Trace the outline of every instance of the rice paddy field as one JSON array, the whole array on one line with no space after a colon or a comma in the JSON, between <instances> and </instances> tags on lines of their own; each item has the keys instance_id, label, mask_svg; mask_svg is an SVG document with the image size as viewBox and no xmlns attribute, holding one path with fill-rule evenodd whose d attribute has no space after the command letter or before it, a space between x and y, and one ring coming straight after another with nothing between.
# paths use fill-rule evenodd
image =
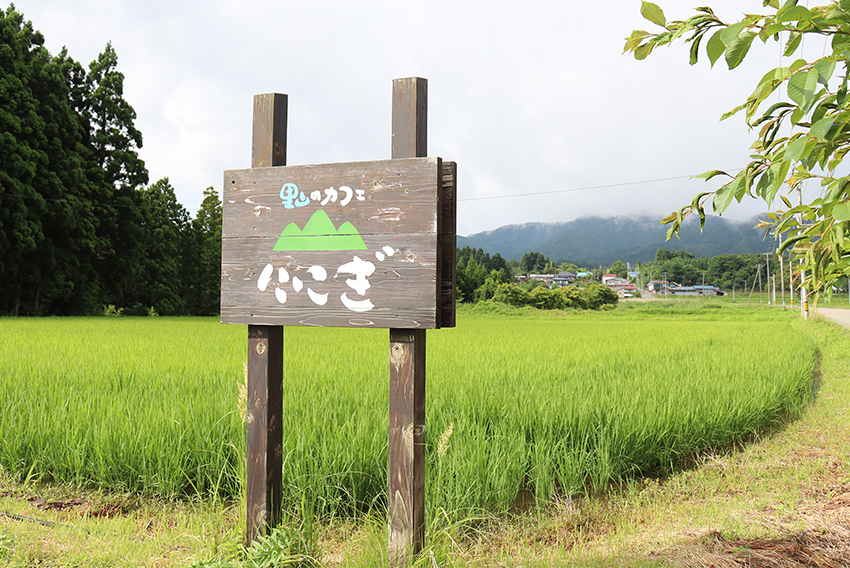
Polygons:
<instances>
[{"instance_id":1,"label":"rice paddy field","mask_svg":"<svg viewBox=\"0 0 850 568\"><path fill-rule=\"evenodd\" d=\"M755 433L799 415L815 393L816 345L795 329L790 317L779 310L750 311L722 304L694 304L691 310L659 303L653 307L623 308L604 313L547 314L531 310L463 309L456 328L428 332L427 393L427 502L433 516L438 509L457 520L479 511L499 514L522 503L543 506L560 496L588 493L640 474L665 472L698 453L747 440ZM172 497L198 495L238 500L244 485L246 327L221 325L215 319L102 317L71 319L0 319L0 467L7 476ZM322 518L356 516L386 507L388 336L387 330L286 328L284 335L284 506L295 511L307 501Z\"/></svg>"}]
</instances>

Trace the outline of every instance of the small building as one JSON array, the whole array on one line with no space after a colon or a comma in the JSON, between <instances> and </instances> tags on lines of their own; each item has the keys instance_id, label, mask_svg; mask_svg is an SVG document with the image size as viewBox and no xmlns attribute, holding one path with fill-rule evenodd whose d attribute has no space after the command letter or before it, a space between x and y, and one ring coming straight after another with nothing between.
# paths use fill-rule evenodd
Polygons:
<instances>
[{"instance_id":1,"label":"small building","mask_svg":"<svg viewBox=\"0 0 850 568\"><path fill-rule=\"evenodd\" d=\"M670 286L670 294L678 296L700 296L715 295L718 293L712 285L698 285L694 286Z\"/></svg>"},{"instance_id":2,"label":"small building","mask_svg":"<svg viewBox=\"0 0 850 568\"><path fill-rule=\"evenodd\" d=\"M575 282L577 278L577 274L576 273L565 271L567 272L560 272L554 276L553 280L553 284L557 287L563 287L567 285L571 284Z\"/></svg>"},{"instance_id":3,"label":"small building","mask_svg":"<svg viewBox=\"0 0 850 568\"><path fill-rule=\"evenodd\" d=\"M621 285L630 284L628 279L618 277L616 274L604 274L602 278L602 283L608 286Z\"/></svg>"},{"instance_id":4,"label":"small building","mask_svg":"<svg viewBox=\"0 0 850 568\"><path fill-rule=\"evenodd\" d=\"M669 290L669 282L662 280L652 280L646 285L646 290L654 294L666 294Z\"/></svg>"},{"instance_id":5,"label":"small building","mask_svg":"<svg viewBox=\"0 0 850 568\"><path fill-rule=\"evenodd\" d=\"M554 281L555 275L551 274L529 274L526 280L535 280L543 282L547 284L547 285L551 285Z\"/></svg>"},{"instance_id":6,"label":"small building","mask_svg":"<svg viewBox=\"0 0 850 568\"><path fill-rule=\"evenodd\" d=\"M618 297L622 298L636 296L641 296L635 283L627 282L624 284L619 283L617 284L611 284L607 286L618 293Z\"/></svg>"}]
</instances>

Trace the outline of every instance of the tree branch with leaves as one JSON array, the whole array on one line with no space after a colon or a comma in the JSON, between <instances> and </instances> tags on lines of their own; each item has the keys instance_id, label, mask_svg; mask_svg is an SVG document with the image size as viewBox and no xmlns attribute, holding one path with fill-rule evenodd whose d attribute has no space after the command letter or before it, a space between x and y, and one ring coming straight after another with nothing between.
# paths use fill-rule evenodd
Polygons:
<instances>
[{"instance_id":1,"label":"tree branch with leaves","mask_svg":"<svg viewBox=\"0 0 850 568\"><path fill-rule=\"evenodd\" d=\"M679 232L684 218L696 212L703 227L706 207L710 204L714 213L721 215L734 200L740 202L747 196L764 200L770 209L778 197L785 207L770 213L760 225L774 234L787 234L781 250L789 250L802 261L797 269L811 274L805 285L811 293L829 292L831 283L850 274L850 177L840 167L850 147L850 100L847 89L850 54L850 0L844 0L810 8L798 4L797 0L763 0L766 14L745 14L740 21L723 22L710 7L698 7L694 15L685 20L667 21L662 8L650 2L642 1L641 14L662 30L655 33L637 29L626 39L625 50L641 60L649 56L656 47L680 41L690 46L689 59L691 66L698 62L702 44L712 67L722 56L730 70L740 65L757 39L764 43L779 42L791 65L773 68L766 72L746 101L722 116L721 121L743 112L748 127L757 133L749 163L735 175L719 170L712 170L695 177L708 180L726 176L729 180L717 190L698 193L691 202L665 218L662 223L669 224L668 238ZM810 61L797 55L806 35L821 36L828 42L822 57ZM819 197L793 206L791 193L801 189L804 180L818 180L821 189ZM785 96L764 111L765 101L785 85Z\"/></svg>"}]
</instances>

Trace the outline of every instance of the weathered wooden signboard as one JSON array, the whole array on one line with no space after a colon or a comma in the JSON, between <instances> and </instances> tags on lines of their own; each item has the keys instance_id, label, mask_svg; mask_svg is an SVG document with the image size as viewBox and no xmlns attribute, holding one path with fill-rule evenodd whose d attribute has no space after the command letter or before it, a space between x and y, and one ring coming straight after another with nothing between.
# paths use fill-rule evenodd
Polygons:
<instances>
[{"instance_id":1,"label":"weathered wooden signboard","mask_svg":"<svg viewBox=\"0 0 850 568\"><path fill-rule=\"evenodd\" d=\"M224 172L221 319L223 323L266 325L289 325L431 329L454 325L454 188L455 164L436 158L411 158L369 162L254 168Z\"/></svg>"},{"instance_id":2,"label":"weathered wooden signboard","mask_svg":"<svg viewBox=\"0 0 850 568\"><path fill-rule=\"evenodd\" d=\"M388 514L390 566L407 566L421 550L424 534L424 489L426 329L455 326L456 192L456 164L427 156L427 80L419 77L393 80L392 160L337 164L286 166L287 95L273 93L254 96L252 169L225 171L223 204L221 323L248 324L246 463L246 537L248 545L281 520L283 326L292 325L389 328Z\"/></svg>"}]
</instances>

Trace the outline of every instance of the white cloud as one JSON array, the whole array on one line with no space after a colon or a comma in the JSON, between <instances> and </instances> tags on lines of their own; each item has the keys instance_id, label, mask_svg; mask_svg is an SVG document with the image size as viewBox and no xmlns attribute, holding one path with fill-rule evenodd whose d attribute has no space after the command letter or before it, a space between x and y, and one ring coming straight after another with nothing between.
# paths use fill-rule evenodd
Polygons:
<instances>
[{"instance_id":1,"label":"white cloud","mask_svg":"<svg viewBox=\"0 0 850 568\"><path fill-rule=\"evenodd\" d=\"M247 167L250 162L251 99L255 93L289 93L289 163L315 163L389 158L391 79L418 75L429 79L429 153L458 162L461 199L603 185L694 174L717 167L734 168L745 164L752 136L738 116L721 124L719 116L745 99L767 66L779 64L778 46L754 44L749 61L731 73L720 63L711 71L706 61L689 68L686 47L663 48L641 63L622 53L623 38L636 28L652 28L640 17L638 0L615 0L604 4L552 2L418 2L382 0L368 2L239 0L189 1L17 0L16 7L43 32L52 54L67 44L71 56L87 65L111 40L119 56L119 68L126 76L125 97L135 107L145 143L142 153L153 178L169 177L182 204L196 212L206 186L220 187L224 169ZM457 229L463 234L529 221L564 221L587 215L667 214L710 184L679 180L519 198L461 202ZM735 18L745 10L759 11L760 0L711 2L722 17ZM660 2L670 19L686 17L692 12L673 2ZM764 207L756 202L729 211L731 216L746 217Z\"/></svg>"}]
</instances>

